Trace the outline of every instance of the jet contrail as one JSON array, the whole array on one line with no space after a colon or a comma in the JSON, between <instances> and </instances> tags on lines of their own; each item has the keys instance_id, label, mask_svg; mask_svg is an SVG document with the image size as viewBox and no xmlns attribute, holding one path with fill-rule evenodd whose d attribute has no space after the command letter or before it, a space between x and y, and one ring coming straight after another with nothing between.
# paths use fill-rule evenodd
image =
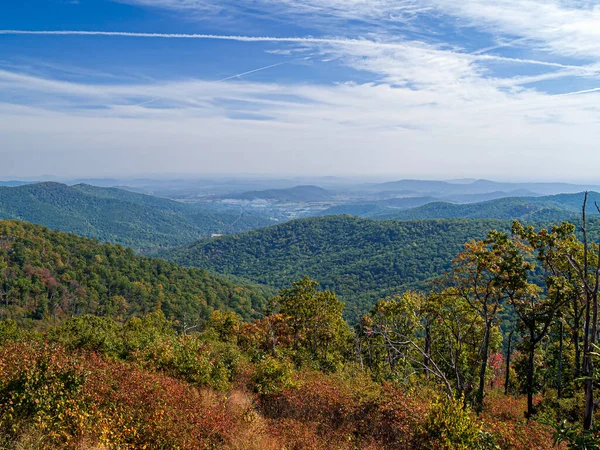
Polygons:
<instances>
[{"instance_id":1,"label":"jet contrail","mask_svg":"<svg viewBox=\"0 0 600 450\"><path fill-rule=\"evenodd\" d=\"M102 36L125 37L183 39L223 40L245 42L271 42L305 44L345 45L364 46L402 50L414 48L423 49L407 43L382 42L366 39L332 38L298 37L279 37L201 34L178 34L131 32L99 31L58 30L48 31L23 30L0 30L0 35L18 35L79 36ZM474 54L454 52L458 55L473 58L473 60L490 60L564 68L579 68L579 66L572 66L528 59L522 59L481 54L492 48L477 50Z\"/></svg>"},{"instance_id":2,"label":"jet contrail","mask_svg":"<svg viewBox=\"0 0 600 450\"><path fill-rule=\"evenodd\" d=\"M473 55L477 55L501 48L512 46L512 45L522 41L527 40L527 38L518 38L520 39L513 40L509 42L498 44L480 49L470 53Z\"/></svg>"},{"instance_id":3,"label":"jet contrail","mask_svg":"<svg viewBox=\"0 0 600 450\"><path fill-rule=\"evenodd\" d=\"M373 41L346 39L302 37L278 37L260 36L256 37L252 36L200 34L178 34L156 33L128 32L98 31L82 31L68 30L46 31L24 30L0 30L0 35L44 35L67 36L71 35L88 36L138 37L143 38L160 38L183 39L227 40L246 42L280 42L303 43L376 43Z\"/></svg>"},{"instance_id":4,"label":"jet contrail","mask_svg":"<svg viewBox=\"0 0 600 450\"><path fill-rule=\"evenodd\" d=\"M276 67L289 63L291 61L287 61L279 63L270 65L256 69L234 75L221 79L213 81L212 83L217 83L226 81L246 75L254 73ZM141 106L161 100L167 97L158 97L153 99L138 103L131 106Z\"/></svg>"},{"instance_id":5,"label":"jet contrail","mask_svg":"<svg viewBox=\"0 0 600 450\"><path fill-rule=\"evenodd\" d=\"M275 64L270 65L256 69L245 72L231 76L218 80L214 81L215 83L220 82L226 81L246 75L265 70L279 66L289 63L287 61Z\"/></svg>"},{"instance_id":6,"label":"jet contrail","mask_svg":"<svg viewBox=\"0 0 600 450\"><path fill-rule=\"evenodd\" d=\"M590 93L599 92L600 92L600 88L593 88L591 89L583 90L572 92L560 94L553 95L552 97L559 97L572 96Z\"/></svg>"}]
</instances>

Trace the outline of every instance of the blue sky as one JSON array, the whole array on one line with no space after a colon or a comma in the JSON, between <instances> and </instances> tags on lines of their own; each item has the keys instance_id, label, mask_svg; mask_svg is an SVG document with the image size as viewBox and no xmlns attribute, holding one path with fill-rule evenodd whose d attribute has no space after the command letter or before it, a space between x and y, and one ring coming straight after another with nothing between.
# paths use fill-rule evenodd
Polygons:
<instances>
[{"instance_id":1,"label":"blue sky","mask_svg":"<svg viewBox=\"0 0 600 450\"><path fill-rule=\"evenodd\" d=\"M370 175L435 178L478 177L505 179L598 181L600 124L600 2L585 0L284 0L23 0L0 5L0 177L9 178L52 174L65 177L117 176L170 173L194 174L235 173Z\"/></svg>"}]
</instances>

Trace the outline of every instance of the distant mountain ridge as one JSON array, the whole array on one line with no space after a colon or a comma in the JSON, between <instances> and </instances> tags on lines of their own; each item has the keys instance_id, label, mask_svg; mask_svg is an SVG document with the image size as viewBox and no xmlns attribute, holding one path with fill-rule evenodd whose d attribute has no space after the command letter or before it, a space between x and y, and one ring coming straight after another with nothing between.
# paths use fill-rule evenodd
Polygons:
<instances>
[{"instance_id":1,"label":"distant mountain ridge","mask_svg":"<svg viewBox=\"0 0 600 450\"><path fill-rule=\"evenodd\" d=\"M465 218L510 220L517 219L523 221L535 222L558 221L577 219L581 213L581 209L584 196L583 192L574 194L562 194L540 197L507 197L484 202L464 204L456 204L444 202L432 202L418 207L402 210L387 210L371 216L372 218L390 220L409 220L432 219ZM600 193L589 192L589 215L598 215L597 209L591 207L594 202L600 202Z\"/></svg>"},{"instance_id":2,"label":"distant mountain ridge","mask_svg":"<svg viewBox=\"0 0 600 450\"><path fill-rule=\"evenodd\" d=\"M15 180L10 180L6 181L0 181L0 187L14 187L23 185L32 184L31 182Z\"/></svg>"},{"instance_id":3,"label":"distant mountain ridge","mask_svg":"<svg viewBox=\"0 0 600 450\"><path fill-rule=\"evenodd\" d=\"M450 196L443 199L430 196L416 196L391 198L362 203L358 202L337 205L314 214L320 216L343 214L348 214L366 218L385 220L411 220L465 218L509 220L519 220L529 222L561 221L565 220L578 219L581 213L581 208L584 196L583 192L572 194L560 194L548 196L507 196L502 191L486 194L470 194ZM600 193L594 192L589 192L588 212L591 216L598 215L598 211L593 206L594 201L600 203ZM479 202L473 202L468 200L491 197L492 199Z\"/></svg>"},{"instance_id":4,"label":"distant mountain ridge","mask_svg":"<svg viewBox=\"0 0 600 450\"><path fill-rule=\"evenodd\" d=\"M46 182L14 187L0 187L0 219L18 219L89 237L97 238L103 241L122 244L143 252L152 252L162 248L184 244L215 233L219 234L244 231L254 228L274 224L270 220L258 216L232 213L215 212L203 206L184 204L170 200L113 188L103 188L82 184L71 186L54 182Z\"/></svg>"},{"instance_id":5,"label":"distant mountain ridge","mask_svg":"<svg viewBox=\"0 0 600 450\"><path fill-rule=\"evenodd\" d=\"M493 192L505 192L509 194L516 191L525 191L530 192L535 195L554 195L560 193L576 193L588 190L600 191L600 185L585 185L581 184L528 182L518 183L498 182L482 179L472 181L468 180L464 182L453 182L429 180L416 180L407 179L403 180L395 181L371 185L370 190L393 191L405 191L407 190L423 194L438 193L442 192L445 195L468 194L483 194Z\"/></svg>"},{"instance_id":6,"label":"distant mountain ridge","mask_svg":"<svg viewBox=\"0 0 600 450\"><path fill-rule=\"evenodd\" d=\"M307 185L303 186L299 186L283 189L272 189L260 191L251 191L238 194L230 194L224 198L244 200L255 200L260 199L277 201L282 202L319 202L328 200L332 198L332 194L328 191L320 187L311 185Z\"/></svg>"}]
</instances>

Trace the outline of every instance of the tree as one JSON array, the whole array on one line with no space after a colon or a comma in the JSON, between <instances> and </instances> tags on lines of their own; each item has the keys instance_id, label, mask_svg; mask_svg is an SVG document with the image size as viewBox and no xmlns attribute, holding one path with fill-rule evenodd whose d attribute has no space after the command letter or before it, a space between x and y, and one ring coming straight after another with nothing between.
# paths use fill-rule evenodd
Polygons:
<instances>
[{"instance_id":1,"label":"tree","mask_svg":"<svg viewBox=\"0 0 600 450\"><path fill-rule=\"evenodd\" d=\"M307 350L314 359L323 362L331 357L337 358L345 351L350 335L350 329L342 317L344 304L338 300L336 294L330 291L319 291L317 282L306 277L300 281L292 283L292 288L281 290L279 295L270 300L269 309L273 312L278 312L287 317L293 336L293 351Z\"/></svg>"},{"instance_id":2,"label":"tree","mask_svg":"<svg viewBox=\"0 0 600 450\"><path fill-rule=\"evenodd\" d=\"M408 377L417 371L423 371L428 374L429 356L429 349L425 342L429 342L425 327L422 322L427 320L424 313L425 297L417 293L407 292L399 296L379 301L372 310L368 319L370 333L373 338L379 336L384 350L386 364L390 373L402 372L404 377ZM424 339L418 339L416 335L423 335ZM402 361L402 367L396 367Z\"/></svg>"},{"instance_id":3,"label":"tree","mask_svg":"<svg viewBox=\"0 0 600 450\"><path fill-rule=\"evenodd\" d=\"M230 311L223 311L217 310L212 313L207 324L207 328L214 331L222 342L237 342L242 322L242 318L234 312Z\"/></svg>"},{"instance_id":4,"label":"tree","mask_svg":"<svg viewBox=\"0 0 600 450\"><path fill-rule=\"evenodd\" d=\"M534 385L535 353L537 345L547 336L549 329L561 312L562 308L569 300L571 291L570 286L560 274L553 255L555 251L555 241L553 236L543 229L536 233L532 226L525 228L518 222L513 224L513 239L509 240L506 235L497 234L498 245L505 248L504 262L502 267L504 288L526 334L526 338L523 343L528 353L526 390L527 396L527 416L530 417L534 412L533 403ZM528 281L536 269L532 261L535 257L541 263L545 284L545 291L535 284Z\"/></svg>"},{"instance_id":5,"label":"tree","mask_svg":"<svg viewBox=\"0 0 600 450\"><path fill-rule=\"evenodd\" d=\"M483 321L463 298L450 291L428 297L414 292L409 292L378 302L369 315L362 319L363 333L367 340L367 360L373 361L374 356L384 361L388 368L388 376L409 379L412 375L421 374L440 384L449 397L460 398L472 393L480 362L480 350L484 332ZM500 336L496 328L491 329L490 348L495 350L498 346ZM369 367L376 365L372 361Z\"/></svg>"},{"instance_id":6,"label":"tree","mask_svg":"<svg viewBox=\"0 0 600 450\"><path fill-rule=\"evenodd\" d=\"M503 263L503 249L497 245L495 232L491 232L487 239L480 241L475 241L465 244L465 250L459 254L453 261L453 268L444 280L449 289L445 290L446 295L451 295L463 299L479 316L483 321L484 333L479 353L480 360L478 388L475 395L476 408L481 411L483 404L486 371L490 352L490 345L492 332L503 304L507 297L500 283L500 269Z\"/></svg>"},{"instance_id":7,"label":"tree","mask_svg":"<svg viewBox=\"0 0 600 450\"><path fill-rule=\"evenodd\" d=\"M586 192L584 198L582 209L581 231L584 242L579 242L574 234L574 227L569 224L563 224L554 230L562 238L560 242L563 258L570 266L576 276L576 282L580 284L584 295L583 353L582 372L584 380L585 404L583 426L584 430L590 430L592 426L595 407L600 401L594 399L594 364L593 359L598 333L598 293L600 289L600 242L594 245L590 245L587 225L587 209L588 193ZM600 208L596 204L596 208L600 213Z\"/></svg>"}]
</instances>

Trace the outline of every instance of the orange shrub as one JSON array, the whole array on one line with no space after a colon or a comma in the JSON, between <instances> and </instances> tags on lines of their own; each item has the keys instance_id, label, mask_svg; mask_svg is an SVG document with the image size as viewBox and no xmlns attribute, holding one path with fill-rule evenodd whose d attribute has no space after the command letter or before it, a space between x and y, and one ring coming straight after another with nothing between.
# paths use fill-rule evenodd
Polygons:
<instances>
[{"instance_id":1,"label":"orange shrub","mask_svg":"<svg viewBox=\"0 0 600 450\"><path fill-rule=\"evenodd\" d=\"M547 450L553 448L552 429L533 420L526 420L524 416L526 409L526 401L525 397L517 398L504 395L498 391L493 391L488 394L482 418L484 425L484 429L494 435L499 446L503 449L510 449Z\"/></svg>"}]
</instances>

